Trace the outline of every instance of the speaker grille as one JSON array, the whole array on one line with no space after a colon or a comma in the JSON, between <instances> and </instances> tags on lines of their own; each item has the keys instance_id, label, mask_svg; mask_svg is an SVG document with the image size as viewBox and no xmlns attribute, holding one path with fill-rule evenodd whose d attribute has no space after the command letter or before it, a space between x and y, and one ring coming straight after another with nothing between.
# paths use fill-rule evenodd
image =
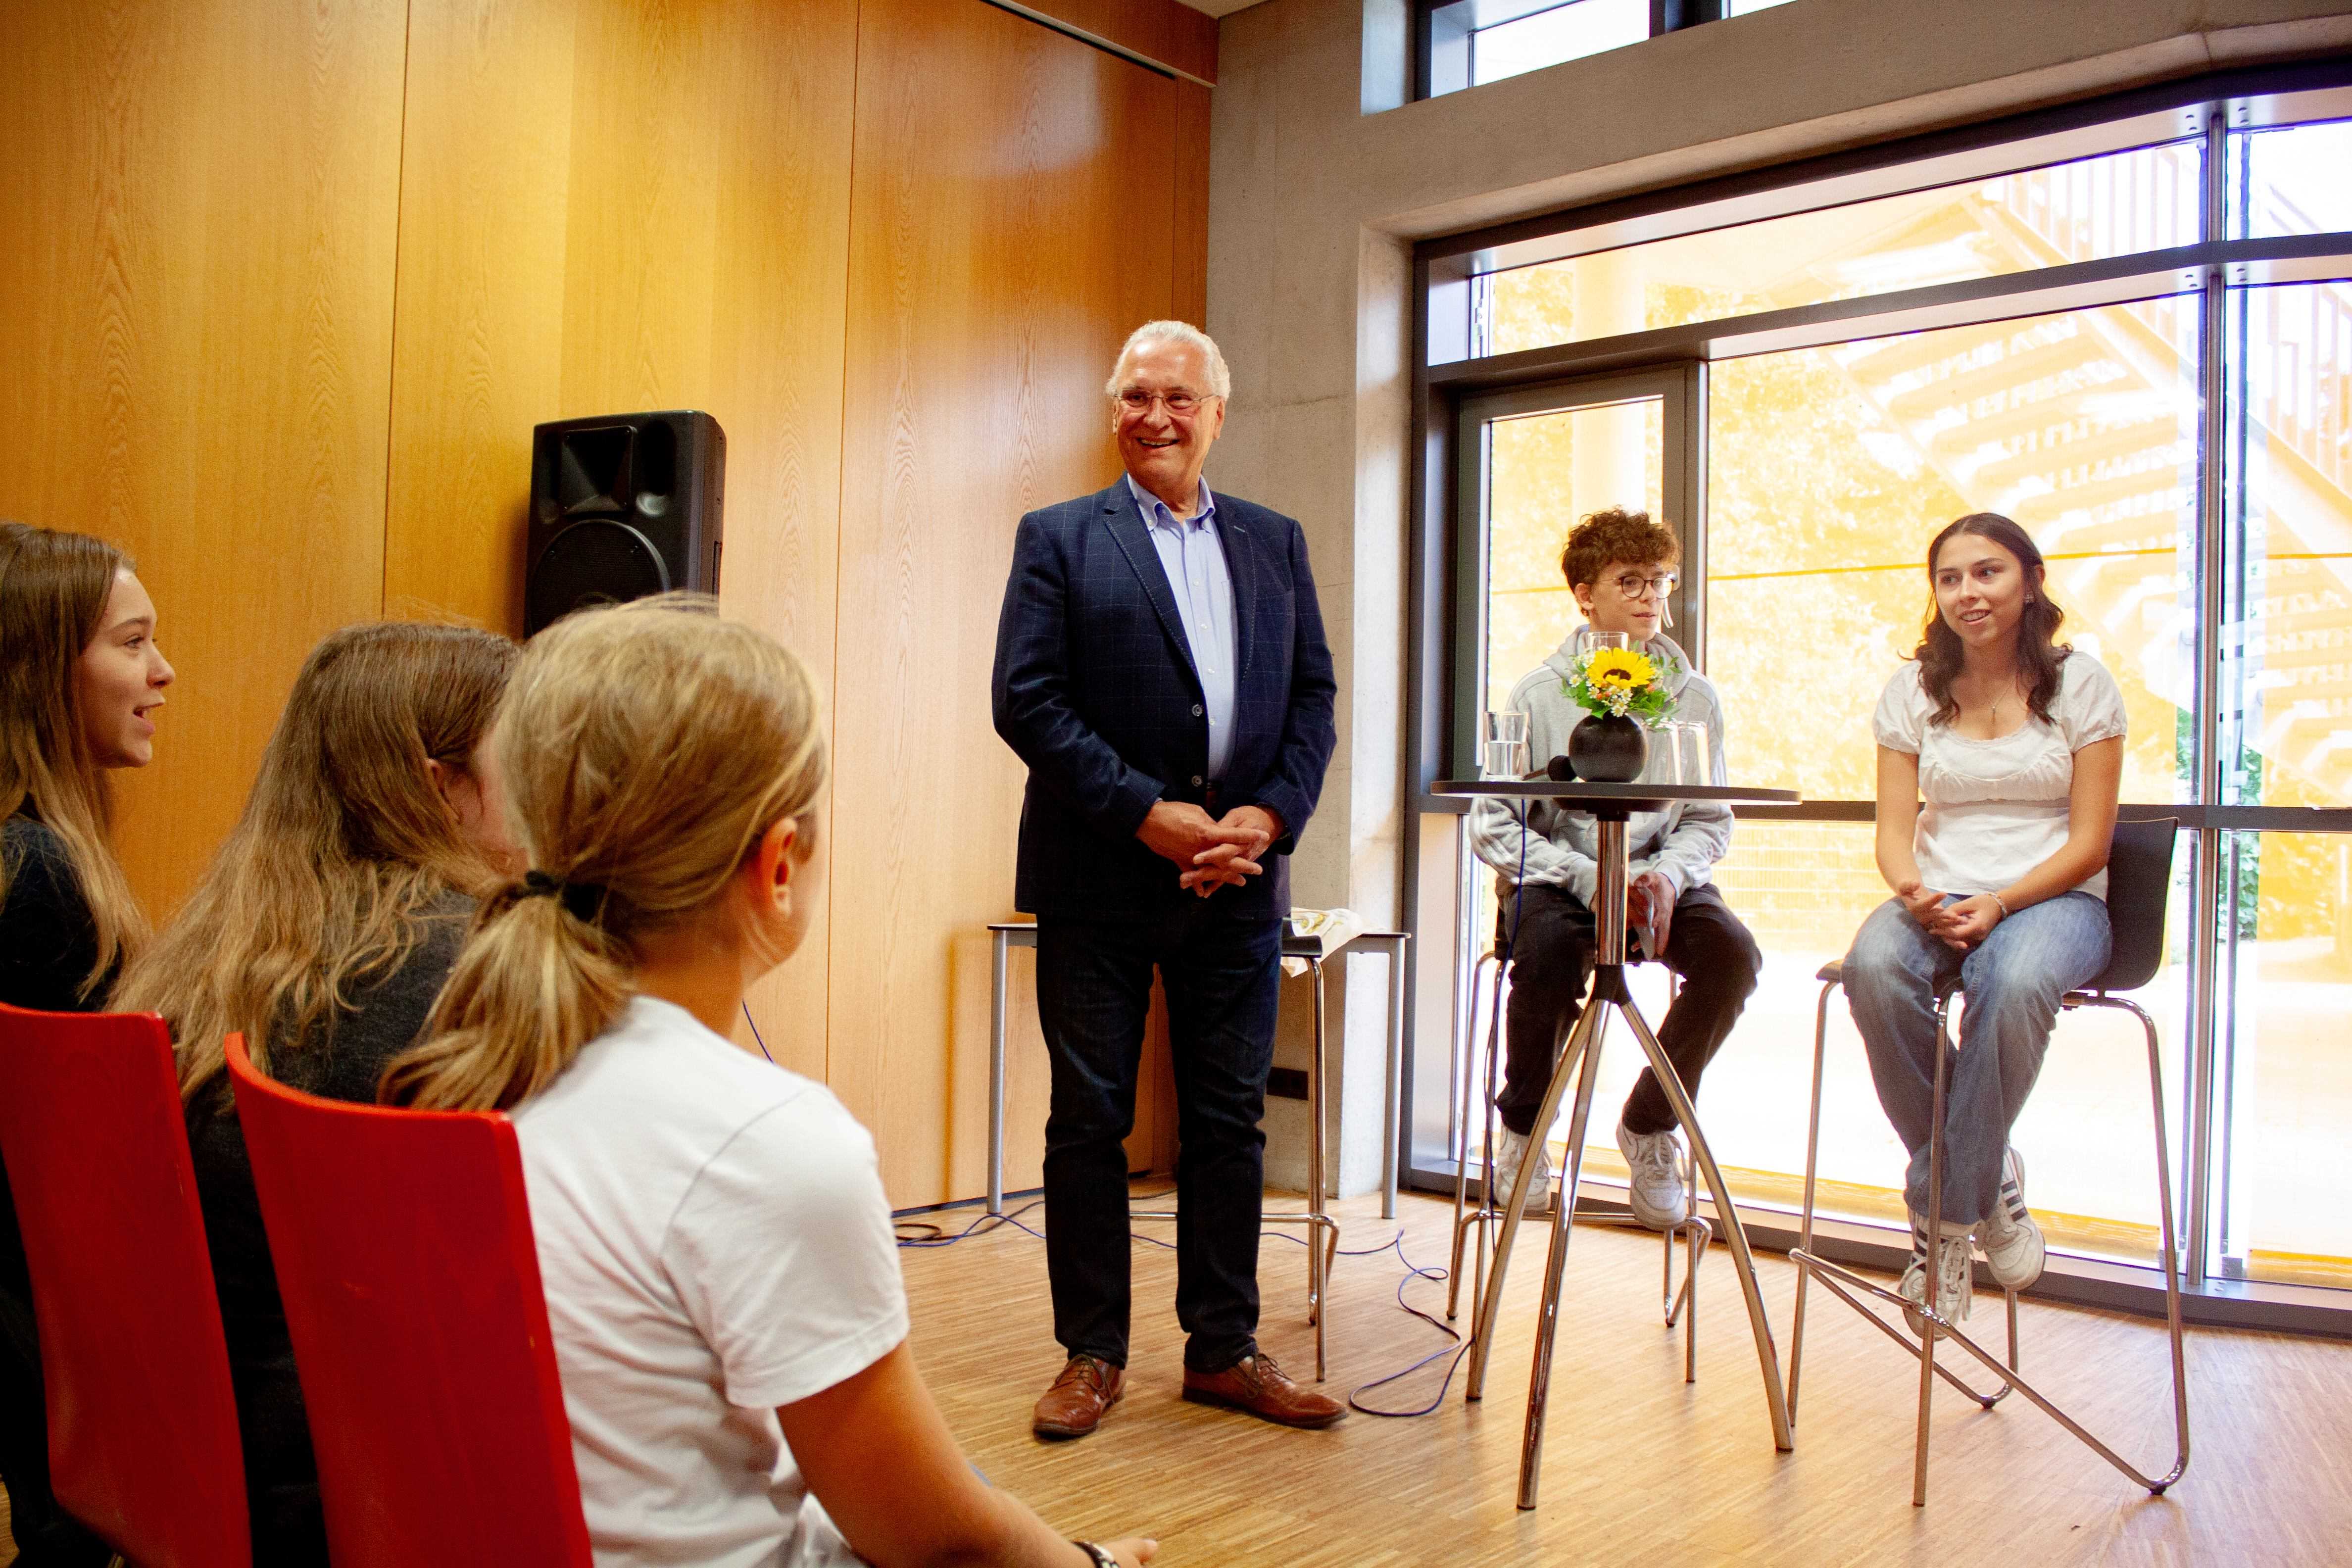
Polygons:
<instances>
[{"instance_id":1,"label":"speaker grille","mask_svg":"<svg viewBox=\"0 0 2352 1568\"><path fill-rule=\"evenodd\" d=\"M536 629L585 605L622 602L667 591L673 585L659 549L638 529L618 521L597 519L580 521L558 533L549 543L530 578L527 606L528 625Z\"/></svg>"}]
</instances>

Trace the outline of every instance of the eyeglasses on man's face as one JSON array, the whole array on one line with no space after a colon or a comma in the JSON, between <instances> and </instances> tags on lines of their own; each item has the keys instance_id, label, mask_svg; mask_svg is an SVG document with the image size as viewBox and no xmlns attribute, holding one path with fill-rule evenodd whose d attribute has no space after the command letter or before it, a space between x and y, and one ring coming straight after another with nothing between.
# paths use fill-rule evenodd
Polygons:
<instances>
[{"instance_id":1,"label":"eyeglasses on man's face","mask_svg":"<svg viewBox=\"0 0 2352 1568\"><path fill-rule=\"evenodd\" d=\"M1126 412L1139 416L1148 414L1155 402L1160 404L1172 417L1185 417L1196 412L1209 398L1187 389L1179 388L1164 393L1156 393L1139 388L1129 388L1119 393L1117 401Z\"/></svg>"},{"instance_id":2,"label":"eyeglasses on man's face","mask_svg":"<svg viewBox=\"0 0 2352 1568\"><path fill-rule=\"evenodd\" d=\"M1679 574L1668 572L1649 575L1626 573L1609 579L1623 598L1636 602L1654 597L1662 601L1675 591L1679 582Z\"/></svg>"}]
</instances>

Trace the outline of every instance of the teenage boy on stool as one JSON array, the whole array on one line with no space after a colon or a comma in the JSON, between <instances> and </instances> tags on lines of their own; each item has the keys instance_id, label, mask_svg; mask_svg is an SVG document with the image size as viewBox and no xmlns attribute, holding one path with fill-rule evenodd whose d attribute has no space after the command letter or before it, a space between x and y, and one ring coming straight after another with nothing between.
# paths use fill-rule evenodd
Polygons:
<instances>
[{"instance_id":1,"label":"teenage boy on stool","mask_svg":"<svg viewBox=\"0 0 2352 1568\"><path fill-rule=\"evenodd\" d=\"M1482 798L1470 817L1474 852L1498 873L1498 948L1512 963L1504 1083L1496 1103L1503 1126L1496 1159L1498 1190L1507 1194L1532 1143L1538 1187L1530 1210L1549 1204L1549 1162L1541 1130L1534 1125L1559 1051L1580 1011L1596 945L1596 831L1592 819L1540 798L1517 805ZM1761 952L1708 878L1730 843L1732 813L1722 805L1672 803L1664 813L1635 813L1628 824L1628 931L1684 982L1657 1034L1661 1046L1694 1100L1705 1068L1723 1043L1756 986ZM1674 719L1706 726L1715 782L1724 780L1724 723L1717 691L1664 632L1680 548L1675 534L1643 511L1612 509L1588 516L1570 533L1560 564L1587 622L1513 689L1508 706L1529 716L1530 756L1538 763L1567 752L1570 732L1585 713L1564 694L1562 680L1596 633L1627 633L1635 647L1678 672ZM1675 1117L1652 1070L1646 1068L1622 1110L1616 1139L1631 1170L1630 1206L1643 1224L1664 1231L1687 1217L1687 1200L1676 1164ZM1643 779L1658 782L1665 760L1656 748Z\"/></svg>"}]
</instances>

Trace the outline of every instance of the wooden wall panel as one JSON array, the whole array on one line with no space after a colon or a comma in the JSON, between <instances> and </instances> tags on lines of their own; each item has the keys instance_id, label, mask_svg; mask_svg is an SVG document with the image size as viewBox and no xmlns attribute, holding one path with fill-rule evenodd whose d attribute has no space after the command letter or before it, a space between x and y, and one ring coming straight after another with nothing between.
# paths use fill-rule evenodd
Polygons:
<instances>
[{"instance_id":1,"label":"wooden wall panel","mask_svg":"<svg viewBox=\"0 0 2352 1568\"><path fill-rule=\"evenodd\" d=\"M499 630L519 631L522 616L522 556L532 425L556 416L563 363L563 283L570 184L576 7L563 0L411 0L384 582L386 610L394 615L461 617Z\"/></svg>"},{"instance_id":2,"label":"wooden wall panel","mask_svg":"<svg viewBox=\"0 0 2352 1568\"><path fill-rule=\"evenodd\" d=\"M1168 130L1176 116L1173 81L974 0L864 0L852 234L837 696L837 842L834 890L832 1084L877 1136L894 1205L936 1202L980 1191L985 1136L989 978L984 923L1009 916L1022 770L991 728L988 681L1013 525L1026 509L1098 488L1118 473L1101 381L1124 334L1171 300ZM1008 1144L1013 1185L1034 1180L1045 1073L1025 989L1014 1008L1014 1119Z\"/></svg>"},{"instance_id":3,"label":"wooden wall panel","mask_svg":"<svg viewBox=\"0 0 2352 1568\"><path fill-rule=\"evenodd\" d=\"M1209 146L1212 90L1194 81L1176 81L1177 119L1175 127L1174 214L1172 223L1173 314L1205 330L1207 315L1209 206Z\"/></svg>"},{"instance_id":4,"label":"wooden wall panel","mask_svg":"<svg viewBox=\"0 0 2352 1568\"><path fill-rule=\"evenodd\" d=\"M184 895L241 806L254 766L299 662L320 634L379 611L404 41L402 10L348 0L202 0L167 5L105 3L0 5L0 50L10 81L0 100L0 411L10 457L0 468L0 516L101 534L131 550L161 611L160 642L181 675L160 721L156 763L125 780L119 846L143 901L162 914Z\"/></svg>"},{"instance_id":5,"label":"wooden wall panel","mask_svg":"<svg viewBox=\"0 0 2352 1568\"><path fill-rule=\"evenodd\" d=\"M421 0L411 58L386 598L400 613L454 614L518 630L531 426L550 419L670 406L708 409L729 437L723 594L727 612L769 630L809 661L823 691L831 686L851 110L856 83L855 5L841 0ZM752 1001L761 1036L779 1059L821 1079L826 1071L823 924L802 956L762 984Z\"/></svg>"},{"instance_id":6,"label":"wooden wall panel","mask_svg":"<svg viewBox=\"0 0 2352 1568\"><path fill-rule=\"evenodd\" d=\"M1046 16L1212 85L1216 79L1218 26L1216 19L1177 0L1013 0L1015 8Z\"/></svg>"}]
</instances>

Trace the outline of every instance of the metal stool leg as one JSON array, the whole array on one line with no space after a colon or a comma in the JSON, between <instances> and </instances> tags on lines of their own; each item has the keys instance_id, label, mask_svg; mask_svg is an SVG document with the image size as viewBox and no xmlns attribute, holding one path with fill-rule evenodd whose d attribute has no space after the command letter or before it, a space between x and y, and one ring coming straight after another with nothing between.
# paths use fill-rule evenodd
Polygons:
<instances>
[{"instance_id":1,"label":"metal stool leg","mask_svg":"<svg viewBox=\"0 0 2352 1568\"><path fill-rule=\"evenodd\" d=\"M1484 1094L1479 1094L1475 1070L1480 1057L1474 1047L1465 1058L1463 1088L1464 1106L1477 1105L1480 1129L1478 1202L1476 1208L1457 1213L1452 1268L1449 1275L1448 1318L1455 1317L1466 1236L1474 1226L1477 1239L1470 1260L1474 1281L1472 1300L1474 1338L1492 1247L1491 1232L1496 1216L1495 1159L1498 1113L1494 1106L1500 1056L1505 965L1491 952L1480 960L1481 964L1493 963L1493 973L1486 1046L1484 1055ZM1462 1133L1466 1171L1470 1126L1465 1114ZM1474 1002L1472 1022L1475 1037L1475 1009Z\"/></svg>"},{"instance_id":2,"label":"metal stool leg","mask_svg":"<svg viewBox=\"0 0 2352 1568\"><path fill-rule=\"evenodd\" d=\"M1916 1341L1871 1310L1845 1287L1849 1286L1894 1302L1899 1300L1893 1293L1821 1258L1813 1248L1821 1108L1825 1052L1826 1016L1830 995L1843 982L1834 973L1825 979L1817 1007L1815 1050L1811 1094L1805 1184L1799 1247L1790 1255L1799 1268L1789 1376L1788 1405L1792 1425L1795 1419L1808 1287L1819 1272L1825 1286L1910 1354L1919 1350ZM2015 1385L2005 1376L2000 1387L1988 1395L1970 1386L1948 1368L1938 1363L1935 1372L1948 1386L1990 1411ZM2014 1292L2007 1300L2008 1335L2007 1372L2016 1371L2020 1357Z\"/></svg>"},{"instance_id":3,"label":"metal stool leg","mask_svg":"<svg viewBox=\"0 0 2352 1568\"><path fill-rule=\"evenodd\" d=\"M1812 1256L1819 1137L1820 1133L1827 1011L1830 996L1841 983L1837 978L1824 980L1818 1002L1810 1100L1809 1123L1799 1250L1802 1257ZM1790 1357L1787 1405L1791 1425L1797 1420L1799 1391L1808 1288L1811 1271L1801 1266L1798 1268Z\"/></svg>"},{"instance_id":4,"label":"metal stool leg","mask_svg":"<svg viewBox=\"0 0 2352 1568\"><path fill-rule=\"evenodd\" d=\"M1456 1318L1467 1227L1477 1216L1469 1208L1471 1135L1471 1107L1478 1106L1480 1127L1490 1129L1491 1092L1483 1100L1477 1098L1476 1001L1487 965L1497 968L1496 993L1498 1005L1500 990L1499 965L1496 953L1483 954L1473 967L1468 1015L1463 1022L1457 1058L1460 1095L1454 1135L1457 1163L1452 1250L1445 1315L1449 1321ZM1491 1175L1491 1140L1482 1145L1481 1158ZM1484 1185L1480 1186L1479 1211L1491 1206ZM1487 1059L1491 1084L1494 1039L1490 1034Z\"/></svg>"},{"instance_id":5,"label":"metal stool leg","mask_svg":"<svg viewBox=\"0 0 2352 1568\"><path fill-rule=\"evenodd\" d=\"M1309 1100L1310 1135L1308 1148L1308 1300L1309 1318L1316 1330L1316 1378L1321 1382L1326 1376L1325 1304L1330 1266L1336 1259L1338 1227L1327 1214L1325 1193L1325 1131L1327 1047L1324 974L1321 958L1307 958L1312 981L1314 1033L1310 1066Z\"/></svg>"},{"instance_id":6,"label":"metal stool leg","mask_svg":"<svg viewBox=\"0 0 2352 1568\"><path fill-rule=\"evenodd\" d=\"M1008 974L1008 932L999 930L992 931L992 1019L990 1050L990 1091L989 1160L986 1214L996 1217L1003 1214L1003 1150Z\"/></svg>"}]
</instances>

